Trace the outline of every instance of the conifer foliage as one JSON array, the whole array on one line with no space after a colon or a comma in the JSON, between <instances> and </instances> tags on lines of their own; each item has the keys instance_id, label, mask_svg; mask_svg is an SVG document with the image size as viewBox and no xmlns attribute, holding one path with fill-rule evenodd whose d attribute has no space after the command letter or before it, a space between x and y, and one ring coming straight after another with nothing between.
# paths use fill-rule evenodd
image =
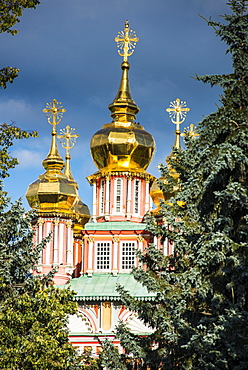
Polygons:
<instances>
[{"instance_id":1,"label":"conifer foliage","mask_svg":"<svg viewBox=\"0 0 248 370\"><path fill-rule=\"evenodd\" d=\"M52 273L45 276L37 276L33 274L39 261L40 255L48 239L44 239L40 245L34 246L33 242L34 232L31 224L35 216L33 212L25 212L20 199L11 205L9 199L3 189L3 178L9 175L8 170L17 164L17 159L13 158L9 151L9 147L13 144L13 140L27 138L31 136L37 136L36 132L29 133L16 127L3 124L0 128L0 368L11 370L65 370L84 369L87 362L87 369L94 365L94 360L79 355L77 351L68 340L68 315L77 313L77 304L74 300L74 293L68 288L63 290L52 285Z\"/></svg>"},{"instance_id":2,"label":"conifer foliage","mask_svg":"<svg viewBox=\"0 0 248 370\"><path fill-rule=\"evenodd\" d=\"M130 367L130 357L138 359L136 367L142 369L225 369L236 370L247 369L248 359L248 190L248 28L247 0L232 0L227 3L232 11L222 17L220 23L209 19L207 23L228 47L227 52L232 54L233 73L220 75L196 76L196 79L212 86L221 85L223 92L220 101L221 105L216 111L203 119L197 126L199 136L192 138L189 134L185 139L185 151L175 151L169 160L170 165L180 176L180 191L170 200L170 204L163 202L161 208L164 224L157 224L151 215L147 217L148 228L163 240L170 239L174 244L174 254L166 257L151 245L141 259L147 267L146 271L139 269L134 271L135 277L156 295L153 302L139 302L121 288L123 300L127 307L137 312L138 317L153 328L153 333L141 338L132 334L121 324L118 330L118 334L126 351L126 368ZM162 175L168 178L167 185L160 181L160 185L167 193L174 179L168 179L169 173L166 167L161 165Z\"/></svg>"}]
</instances>

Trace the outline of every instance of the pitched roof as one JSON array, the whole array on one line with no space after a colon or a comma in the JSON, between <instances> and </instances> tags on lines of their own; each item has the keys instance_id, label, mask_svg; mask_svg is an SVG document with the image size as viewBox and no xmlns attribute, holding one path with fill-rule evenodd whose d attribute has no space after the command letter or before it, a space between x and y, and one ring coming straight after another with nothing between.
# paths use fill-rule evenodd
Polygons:
<instances>
[{"instance_id":1,"label":"pitched roof","mask_svg":"<svg viewBox=\"0 0 248 370\"><path fill-rule=\"evenodd\" d=\"M88 223L87 223L84 228L86 230L145 230L147 226L145 223L138 223L127 221L112 221L110 222Z\"/></svg>"},{"instance_id":2,"label":"pitched roof","mask_svg":"<svg viewBox=\"0 0 248 370\"><path fill-rule=\"evenodd\" d=\"M82 276L78 278L71 279L70 284L71 288L77 293L75 299L79 301L82 300L98 300L103 301L107 300L116 301L120 299L120 296L116 289L118 284L122 286L129 292L131 296L136 297L142 300L150 300L154 297L154 293L149 293L145 287L140 283L134 279L133 275L126 273L120 273L116 276L114 276L110 273L95 273L90 277L86 275Z\"/></svg>"}]
</instances>

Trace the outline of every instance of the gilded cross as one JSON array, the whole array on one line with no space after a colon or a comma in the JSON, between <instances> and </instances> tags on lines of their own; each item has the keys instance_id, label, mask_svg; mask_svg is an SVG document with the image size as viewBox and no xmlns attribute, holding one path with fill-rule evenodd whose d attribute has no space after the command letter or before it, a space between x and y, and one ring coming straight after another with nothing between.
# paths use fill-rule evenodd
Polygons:
<instances>
[{"instance_id":1,"label":"gilded cross","mask_svg":"<svg viewBox=\"0 0 248 370\"><path fill-rule=\"evenodd\" d=\"M186 107L186 103L185 101L181 101L178 97L175 101L171 102L170 103L170 107L165 110L169 113L169 114L171 121L178 126L178 130L179 128L179 124L183 123L186 117L187 112L191 109Z\"/></svg>"},{"instance_id":2,"label":"gilded cross","mask_svg":"<svg viewBox=\"0 0 248 370\"><path fill-rule=\"evenodd\" d=\"M171 102L170 103L170 107L165 110L169 113L169 115L171 120L175 125L176 123L176 132L175 130L176 138L174 146L174 147L179 149L181 148L180 139L180 134L181 136L180 129L180 124L184 122L187 112L191 109L186 107L186 101L181 101L178 97L175 101Z\"/></svg>"},{"instance_id":3,"label":"gilded cross","mask_svg":"<svg viewBox=\"0 0 248 370\"><path fill-rule=\"evenodd\" d=\"M46 113L47 118L49 123L53 125L53 131L56 131L56 125L60 123L62 119L63 115L66 111L66 109L55 99L53 99L51 103L47 103L45 109L43 109L43 112Z\"/></svg>"},{"instance_id":4,"label":"gilded cross","mask_svg":"<svg viewBox=\"0 0 248 370\"><path fill-rule=\"evenodd\" d=\"M118 51L119 55L124 57L123 60L126 61L128 60L128 56L132 55L136 46L136 44L139 40L139 39L136 35L135 31L129 29L129 21L127 20L125 24L125 26L124 31L122 31L118 32L118 36L114 39L117 44Z\"/></svg>"},{"instance_id":5,"label":"gilded cross","mask_svg":"<svg viewBox=\"0 0 248 370\"><path fill-rule=\"evenodd\" d=\"M79 135L75 133L75 129L70 127L68 124L65 129L61 129L60 132L61 134L57 136L61 143L63 148L66 149L66 164L64 174L71 180L73 180L73 178L70 167L70 149L72 149L76 141L76 140L79 136Z\"/></svg>"},{"instance_id":6,"label":"gilded cross","mask_svg":"<svg viewBox=\"0 0 248 370\"><path fill-rule=\"evenodd\" d=\"M79 136L79 135L75 133L75 129L70 127L68 124L65 129L61 129L60 132L61 134L57 136L61 143L63 148L66 149L66 153L69 154L69 150L72 149L76 141L76 140Z\"/></svg>"},{"instance_id":7,"label":"gilded cross","mask_svg":"<svg viewBox=\"0 0 248 370\"><path fill-rule=\"evenodd\" d=\"M195 125L194 124L190 124L189 127L189 129L187 128L184 129L185 132L180 135L182 136L186 136L187 133L190 137L197 137L200 135L196 132L195 127Z\"/></svg>"}]
</instances>

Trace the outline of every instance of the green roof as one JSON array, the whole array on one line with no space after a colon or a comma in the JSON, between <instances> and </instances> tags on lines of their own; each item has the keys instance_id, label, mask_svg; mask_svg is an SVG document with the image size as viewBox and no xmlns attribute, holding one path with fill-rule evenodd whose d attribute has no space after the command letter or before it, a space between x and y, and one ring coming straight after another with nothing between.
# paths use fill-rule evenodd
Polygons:
<instances>
[{"instance_id":1,"label":"green roof","mask_svg":"<svg viewBox=\"0 0 248 370\"><path fill-rule=\"evenodd\" d=\"M84 229L87 230L142 230L146 229L146 226L148 226L144 223L138 223L126 221L121 221L117 222L116 220L115 222L111 221L113 222L108 222L90 223L86 223Z\"/></svg>"},{"instance_id":2,"label":"green roof","mask_svg":"<svg viewBox=\"0 0 248 370\"><path fill-rule=\"evenodd\" d=\"M70 285L72 289L77 293L75 299L79 301L82 300L101 300L99 301L109 300L113 301L119 300L120 296L116 289L117 284L122 286L129 292L131 296L136 297L142 300L150 300L154 297L154 293L149 293L145 287L140 283L134 279L133 275L126 273L121 273L114 277L111 273L94 273L91 278L86 275L76 278L70 280Z\"/></svg>"}]
</instances>

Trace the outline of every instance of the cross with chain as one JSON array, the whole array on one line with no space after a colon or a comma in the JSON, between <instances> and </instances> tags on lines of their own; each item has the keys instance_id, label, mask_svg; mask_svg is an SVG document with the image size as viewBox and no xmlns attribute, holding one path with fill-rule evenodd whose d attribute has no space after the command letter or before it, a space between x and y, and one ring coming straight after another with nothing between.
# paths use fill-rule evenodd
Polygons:
<instances>
[{"instance_id":1,"label":"cross with chain","mask_svg":"<svg viewBox=\"0 0 248 370\"><path fill-rule=\"evenodd\" d=\"M117 44L118 51L119 55L125 57L123 58L124 62L128 60L128 56L130 56L133 54L136 44L139 40L139 39L136 35L135 31L129 29L129 21L127 20L125 24L125 26L124 31L122 31L118 32L118 36L114 39Z\"/></svg>"},{"instance_id":2,"label":"cross with chain","mask_svg":"<svg viewBox=\"0 0 248 370\"><path fill-rule=\"evenodd\" d=\"M60 132L61 134L57 136L61 143L63 148L66 149L66 155L69 155L69 150L72 149L75 144L76 140L79 136L79 135L75 133L75 129L70 127L68 124L65 129L61 129Z\"/></svg>"},{"instance_id":3,"label":"cross with chain","mask_svg":"<svg viewBox=\"0 0 248 370\"><path fill-rule=\"evenodd\" d=\"M47 118L49 123L53 125L53 131L57 132L56 131L56 125L60 123L62 119L63 115L66 111L66 109L55 99L53 99L51 103L47 103L45 109L43 109L43 112L46 113Z\"/></svg>"}]
</instances>

